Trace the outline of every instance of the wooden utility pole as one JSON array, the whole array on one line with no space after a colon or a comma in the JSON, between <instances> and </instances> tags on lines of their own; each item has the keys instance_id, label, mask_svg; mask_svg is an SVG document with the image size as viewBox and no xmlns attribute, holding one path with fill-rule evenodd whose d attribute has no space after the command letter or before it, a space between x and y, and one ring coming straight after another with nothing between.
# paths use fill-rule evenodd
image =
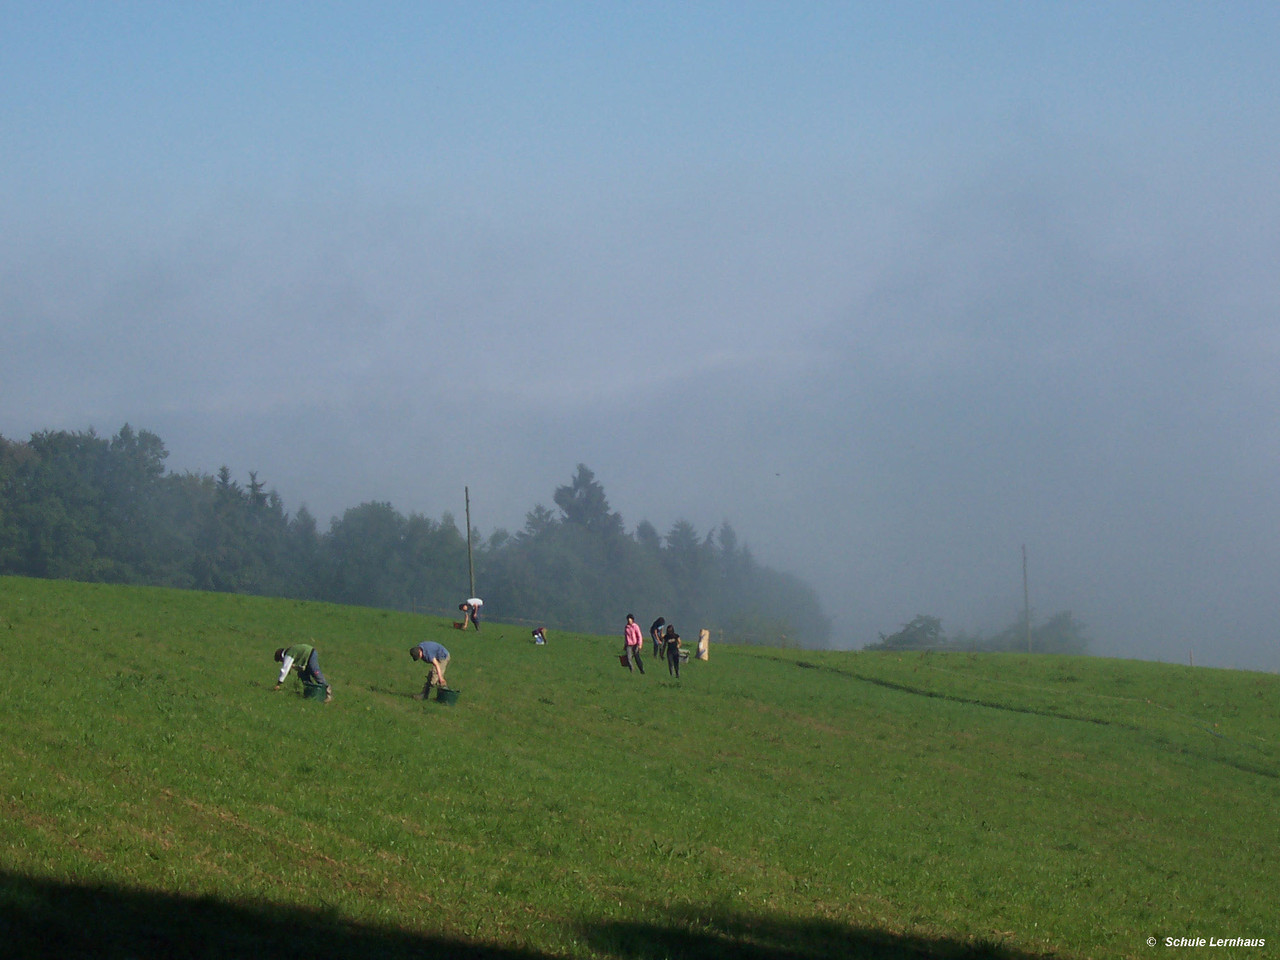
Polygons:
<instances>
[{"instance_id":1,"label":"wooden utility pole","mask_svg":"<svg viewBox=\"0 0 1280 960\"><path fill-rule=\"evenodd\" d=\"M1027 566L1027 553L1025 543L1022 546L1022 561L1024 588L1024 612L1026 636L1027 648L1028 653L1032 653L1031 628Z\"/></svg>"},{"instance_id":2,"label":"wooden utility pole","mask_svg":"<svg viewBox=\"0 0 1280 960\"><path fill-rule=\"evenodd\" d=\"M477 596L476 592L472 548L472 532L470 515L469 494L469 487L464 487L466 521L467 527L467 539L470 597Z\"/></svg>"}]
</instances>

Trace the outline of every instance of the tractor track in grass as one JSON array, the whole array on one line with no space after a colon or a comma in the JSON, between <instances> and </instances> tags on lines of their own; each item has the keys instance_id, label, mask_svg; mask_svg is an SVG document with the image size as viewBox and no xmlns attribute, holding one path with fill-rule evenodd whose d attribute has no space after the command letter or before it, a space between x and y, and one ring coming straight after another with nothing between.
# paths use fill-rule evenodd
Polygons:
<instances>
[{"instance_id":1,"label":"tractor track in grass","mask_svg":"<svg viewBox=\"0 0 1280 960\"><path fill-rule=\"evenodd\" d=\"M791 660L775 656L762 658L781 664L791 664L798 668L823 671L900 693L1007 712L1090 724L1124 731L1148 738L1165 749L1178 753L1202 753L1172 742L1169 738L1138 723L1023 704L1014 704L938 690L803 660ZM1245 773L1280 780L1280 764L1262 747L1223 734L1195 718L1149 700L1088 693L1081 690L1076 695L1162 711L1185 725L1216 740L1256 752L1262 759L1252 760L1215 756L1209 758ZM983 678L984 682L998 683L1040 693L1050 692L1050 688L995 678ZM956 677L960 674L931 664L924 664L925 668Z\"/></svg>"}]
</instances>

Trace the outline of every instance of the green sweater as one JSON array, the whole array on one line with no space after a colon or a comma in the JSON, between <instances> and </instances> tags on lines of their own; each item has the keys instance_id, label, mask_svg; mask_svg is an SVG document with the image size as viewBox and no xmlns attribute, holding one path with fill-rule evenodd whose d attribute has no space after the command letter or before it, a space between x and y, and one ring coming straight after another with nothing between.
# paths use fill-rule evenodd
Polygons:
<instances>
[{"instance_id":1,"label":"green sweater","mask_svg":"<svg viewBox=\"0 0 1280 960\"><path fill-rule=\"evenodd\" d=\"M295 644L285 649L284 654L284 658L292 658L293 662L292 666L300 674L305 670L314 648L312 645L304 644Z\"/></svg>"}]
</instances>

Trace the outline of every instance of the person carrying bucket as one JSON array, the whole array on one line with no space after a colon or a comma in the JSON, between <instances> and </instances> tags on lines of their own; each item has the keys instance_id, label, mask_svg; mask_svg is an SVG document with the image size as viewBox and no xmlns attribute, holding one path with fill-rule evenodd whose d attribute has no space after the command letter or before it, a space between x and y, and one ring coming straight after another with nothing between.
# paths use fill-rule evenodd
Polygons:
<instances>
[{"instance_id":1,"label":"person carrying bucket","mask_svg":"<svg viewBox=\"0 0 1280 960\"><path fill-rule=\"evenodd\" d=\"M426 661L430 663L431 670L421 693L414 695L415 699L424 700L429 696L431 685L435 683L442 688L448 688L445 679L445 670L449 661L450 653L440 644L433 641L424 641L410 649L411 658L416 661Z\"/></svg>"},{"instance_id":2,"label":"person carrying bucket","mask_svg":"<svg viewBox=\"0 0 1280 960\"><path fill-rule=\"evenodd\" d=\"M325 703L331 702L332 698L331 686L327 682L320 668L317 650L310 644L295 644L286 648L277 649L274 654L274 660L282 664L278 679L272 692L279 691L291 668L295 667L303 684L315 684L325 687Z\"/></svg>"},{"instance_id":3,"label":"person carrying bucket","mask_svg":"<svg viewBox=\"0 0 1280 960\"><path fill-rule=\"evenodd\" d=\"M633 672L632 662L644 674L644 666L642 656L643 635L640 628L632 614L627 614L626 624L624 632L624 651L621 658L630 672Z\"/></svg>"}]
</instances>

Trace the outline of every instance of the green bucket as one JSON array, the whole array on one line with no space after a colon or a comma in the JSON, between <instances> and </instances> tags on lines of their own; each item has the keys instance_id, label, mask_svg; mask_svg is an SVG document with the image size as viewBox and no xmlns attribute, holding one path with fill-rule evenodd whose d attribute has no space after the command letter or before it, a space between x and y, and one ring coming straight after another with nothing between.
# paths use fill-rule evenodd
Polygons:
<instances>
[{"instance_id":1,"label":"green bucket","mask_svg":"<svg viewBox=\"0 0 1280 960\"><path fill-rule=\"evenodd\" d=\"M309 683L303 683L303 696L307 699L315 699L324 700L327 694L328 690L327 686L323 684Z\"/></svg>"},{"instance_id":2,"label":"green bucket","mask_svg":"<svg viewBox=\"0 0 1280 960\"><path fill-rule=\"evenodd\" d=\"M442 687L438 687L436 691L436 702L446 705L456 705L459 695L459 691L453 689Z\"/></svg>"}]
</instances>

